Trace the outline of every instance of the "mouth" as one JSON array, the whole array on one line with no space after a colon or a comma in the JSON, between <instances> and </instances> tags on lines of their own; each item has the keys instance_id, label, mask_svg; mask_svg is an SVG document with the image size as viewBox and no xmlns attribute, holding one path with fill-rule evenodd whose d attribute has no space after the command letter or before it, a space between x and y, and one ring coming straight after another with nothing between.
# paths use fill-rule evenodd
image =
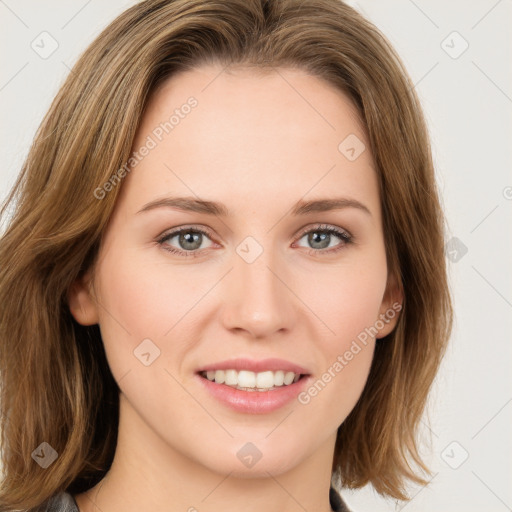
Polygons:
<instances>
[{"instance_id":1,"label":"mouth","mask_svg":"<svg viewBox=\"0 0 512 512\"><path fill-rule=\"evenodd\" d=\"M242 414L268 414L287 406L291 405L311 382L312 378L311 374L280 370L275 371L267 370L256 372L248 370L237 370L233 368L213 369L197 371L195 375L199 384L207 394L224 406Z\"/></svg>"},{"instance_id":2,"label":"mouth","mask_svg":"<svg viewBox=\"0 0 512 512\"><path fill-rule=\"evenodd\" d=\"M246 370L237 370L233 368L202 371L195 372L202 378L218 385L228 386L241 391L256 392L264 392L276 390L290 386L310 376L310 374L290 371L278 370L276 371L268 370L257 372Z\"/></svg>"}]
</instances>

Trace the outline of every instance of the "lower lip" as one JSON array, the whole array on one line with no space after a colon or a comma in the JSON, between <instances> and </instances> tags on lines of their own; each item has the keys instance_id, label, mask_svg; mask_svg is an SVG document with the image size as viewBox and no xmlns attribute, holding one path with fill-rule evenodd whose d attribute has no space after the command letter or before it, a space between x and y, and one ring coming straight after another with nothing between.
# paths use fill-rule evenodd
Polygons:
<instances>
[{"instance_id":1,"label":"lower lip","mask_svg":"<svg viewBox=\"0 0 512 512\"><path fill-rule=\"evenodd\" d=\"M244 391L222 384L216 383L196 374L201 383L212 396L230 408L238 412L254 414L260 414L269 413L283 407L295 399L300 392L305 388L311 376L304 376L296 382L289 385L284 385L269 391Z\"/></svg>"}]
</instances>

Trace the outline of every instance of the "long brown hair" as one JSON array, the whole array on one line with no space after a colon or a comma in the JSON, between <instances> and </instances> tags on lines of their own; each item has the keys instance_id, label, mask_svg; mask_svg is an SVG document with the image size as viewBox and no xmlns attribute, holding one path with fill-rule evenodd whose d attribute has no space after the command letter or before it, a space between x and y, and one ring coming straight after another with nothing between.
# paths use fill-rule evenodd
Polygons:
<instances>
[{"instance_id":1,"label":"long brown hair","mask_svg":"<svg viewBox=\"0 0 512 512\"><path fill-rule=\"evenodd\" d=\"M0 303L1 441L4 478L0 492L0 510L34 507L61 490L79 494L101 481L113 461L118 429L119 389L108 367L98 326L79 326L70 313L66 295L73 282L95 264L101 237L114 207L120 185L99 199L96 187L107 182L128 162L134 137L150 95L161 82L177 72L215 61L224 66L295 67L328 81L351 98L365 124L379 180L389 272L397 277L405 299L396 330L377 342L369 378L360 399L338 431L332 469L339 474L343 486L356 489L370 482L380 494L406 500L406 479L423 485L427 481L412 470L410 461L429 474L418 452L418 427L451 332L453 315L444 257L444 219L437 189L427 128L413 85L397 54L376 27L340 0L145 0L123 12L94 41L76 63L43 120L17 180L0 213L3 217L12 205L12 216L0 242ZM59 456L46 470L36 463L34 451L48 448L46 442Z\"/></svg>"}]
</instances>

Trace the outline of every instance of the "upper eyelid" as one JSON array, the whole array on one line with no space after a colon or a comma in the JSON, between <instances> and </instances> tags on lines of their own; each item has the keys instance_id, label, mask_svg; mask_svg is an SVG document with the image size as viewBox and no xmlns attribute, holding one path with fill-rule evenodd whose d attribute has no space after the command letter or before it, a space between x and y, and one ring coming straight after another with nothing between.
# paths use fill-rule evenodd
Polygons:
<instances>
[{"instance_id":1,"label":"upper eyelid","mask_svg":"<svg viewBox=\"0 0 512 512\"><path fill-rule=\"evenodd\" d=\"M353 238L353 235L347 229L337 226L323 223L319 223L319 224L311 226L307 226L299 231L296 236L301 236L311 231L318 230L318 231L329 230L339 231L346 234L348 237Z\"/></svg>"},{"instance_id":2,"label":"upper eyelid","mask_svg":"<svg viewBox=\"0 0 512 512\"><path fill-rule=\"evenodd\" d=\"M212 231L204 226L192 225L179 226L181 227L172 228L163 232L156 238L159 240L164 239L177 234L184 231L196 231L203 232L212 237Z\"/></svg>"},{"instance_id":3,"label":"upper eyelid","mask_svg":"<svg viewBox=\"0 0 512 512\"><path fill-rule=\"evenodd\" d=\"M318 224L308 225L300 229L295 236L300 238L311 231L318 230L318 231L331 230L339 231L346 234L351 240L354 238L351 232L344 228L330 224L322 223L316 223ZM163 240L186 230L203 232L211 238L215 238L211 229L201 225L184 225L176 228L172 228L168 231L164 231L158 238L158 240Z\"/></svg>"}]
</instances>

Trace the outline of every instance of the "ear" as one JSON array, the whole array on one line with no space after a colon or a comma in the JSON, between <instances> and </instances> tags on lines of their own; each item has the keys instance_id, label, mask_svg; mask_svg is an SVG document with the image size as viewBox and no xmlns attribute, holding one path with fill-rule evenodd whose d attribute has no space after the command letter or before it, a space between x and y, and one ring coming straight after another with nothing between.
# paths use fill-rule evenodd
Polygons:
<instances>
[{"instance_id":1,"label":"ear","mask_svg":"<svg viewBox=\"0 0 512 512\"><path fill-rule=\"evenodd\" d=\"M71 313L77 322L83 325L93 325L99 323L98 309L96 300L91 290L90 271L82 277L76 279L73 283L68 291L68 302Z\"/></svg>"},{"instance_id":2,"label":"ear","mask_svg":"<svg viewBox=\"0 0 512 512\"><path fill-rule=\"evenodd\" d=\"M377 336L376 334L376 339L383 338L392 332L396 326L403 306L403 293L402 288L399 284L396 275L392 274L388 277L388 281L379 312L379 316L376 320L376 327L379 327Z\"/></svg>"}]
</instances>

